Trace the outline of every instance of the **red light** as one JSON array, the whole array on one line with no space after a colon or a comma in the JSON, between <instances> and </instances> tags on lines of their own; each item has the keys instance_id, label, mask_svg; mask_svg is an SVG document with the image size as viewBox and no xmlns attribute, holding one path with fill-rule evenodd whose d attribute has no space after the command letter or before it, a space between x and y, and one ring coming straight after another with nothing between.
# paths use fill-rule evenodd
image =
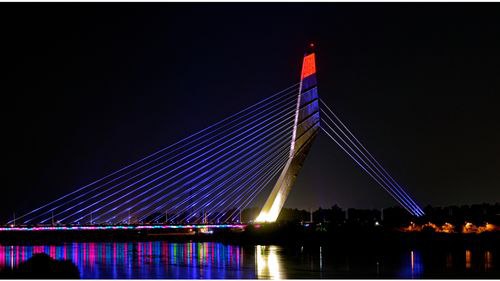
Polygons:
<instances>
[{"instance_id":1,"label":"red light","mask_svg":"<svg viewBox=\"0 0 500 281\"><path fill-rule=\"evenodd\" d=\"M313 53L304 57L303 62L302 72L301 79L303 79L313 74L315 74L316 71L315 66L315 54Z\"/></svg>"}]
</instances>

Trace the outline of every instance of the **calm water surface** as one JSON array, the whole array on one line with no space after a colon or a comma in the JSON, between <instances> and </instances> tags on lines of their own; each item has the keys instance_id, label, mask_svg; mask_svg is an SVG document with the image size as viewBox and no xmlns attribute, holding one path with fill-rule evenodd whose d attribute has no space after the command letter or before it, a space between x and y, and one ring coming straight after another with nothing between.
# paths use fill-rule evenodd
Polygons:
<instances>
[{"instance_id":1,"label":"calm water surface","mask_svg":"<svg viewBox=\"0 0 500 281\"><path fill-rule=\"evenodd\" d=\"M198 243L176 243L160 241L150 242L106 243L70 243L58 245L18 246L0 246L0 268L13 268L36 253L45 253L56 259L69 259L79 268L82 278L139 278L143 279L156 278L174 278L187 279L210 278L214 279L223 278L257 278L261 279L294 278L347 278L351 277L362 278L392 277L399 278L444 277L476 277L499 278L497 251L468 249L451 252L430 253L413 250L385 253L362 252L354 253L341 253L320 246L311 247L299 246L293 249L276 246L238 246L212 242Z\"/></svg>"}]
</instances>

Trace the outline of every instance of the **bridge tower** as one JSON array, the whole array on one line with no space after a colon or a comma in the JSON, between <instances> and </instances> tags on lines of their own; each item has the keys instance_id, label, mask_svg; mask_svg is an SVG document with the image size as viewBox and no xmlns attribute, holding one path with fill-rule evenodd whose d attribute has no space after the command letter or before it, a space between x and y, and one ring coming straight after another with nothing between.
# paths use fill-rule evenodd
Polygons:
<instances>
[{"instance_id":1,"label":"bridge tower","mask_svg":"<svg viewBox=\"0 0 500 281\"><path fill-rule=\"evenodd\" d=\"M273 222L277 219L291 189L302 166L319 129L319 109L316 74L315 55L313 49L314 45L311 44L305 54L303 60L300 84L291 143L289 158L276 183L259 214L255 222Z\"/></svg>"}]
</instances>

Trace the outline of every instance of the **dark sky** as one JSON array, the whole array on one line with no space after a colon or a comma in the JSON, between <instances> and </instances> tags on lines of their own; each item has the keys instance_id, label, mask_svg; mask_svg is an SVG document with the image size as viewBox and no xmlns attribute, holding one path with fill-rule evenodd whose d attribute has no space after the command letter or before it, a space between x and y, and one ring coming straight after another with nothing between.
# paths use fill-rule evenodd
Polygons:
<instances>
[{"instance_id":1,"label":"dark sky","mask_svg":"<svg viewBox=\"0 0 500 281\"><path fill-rule=\"evenodd\" d=\"M3 127L5 175L2 187L1 217L32 208L85 184L205 127L298 81L302 56L306 43L313 41L317 46L319 92L371 152L422 205L449 205L500 201L500 120L498 96L500 91L500 4L404 3L379 4L373 3L272 4L268 3L234 4L133 4L76 3L66 4L0 3ZM395 205L391 198L325 136L319 136L287 203L289 207L305 208L338 204L342 207L377 208Z\"/></svg>"}]
</instances>

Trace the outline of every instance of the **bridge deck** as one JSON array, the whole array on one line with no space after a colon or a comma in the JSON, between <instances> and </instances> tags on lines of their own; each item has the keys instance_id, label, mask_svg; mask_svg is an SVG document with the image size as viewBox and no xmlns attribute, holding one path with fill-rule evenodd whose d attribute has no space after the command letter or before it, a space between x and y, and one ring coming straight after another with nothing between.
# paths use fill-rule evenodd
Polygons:
<instances>
[{"instance_id":1,"label":"bridge deck","mask_svg":"<svg viewBox=\"0 0 500 281\"><path fill-rule=\"evenodd\" d=\"M28 231L77 231L100 230L133 230L156 229L205 229L236 228L243 229L247 226L244 224L190 224L188 225L93 225L71 226L22 226L4 227L0 227L0 232L23 231L23 232Z\"/></svg>"}]
</instances>

